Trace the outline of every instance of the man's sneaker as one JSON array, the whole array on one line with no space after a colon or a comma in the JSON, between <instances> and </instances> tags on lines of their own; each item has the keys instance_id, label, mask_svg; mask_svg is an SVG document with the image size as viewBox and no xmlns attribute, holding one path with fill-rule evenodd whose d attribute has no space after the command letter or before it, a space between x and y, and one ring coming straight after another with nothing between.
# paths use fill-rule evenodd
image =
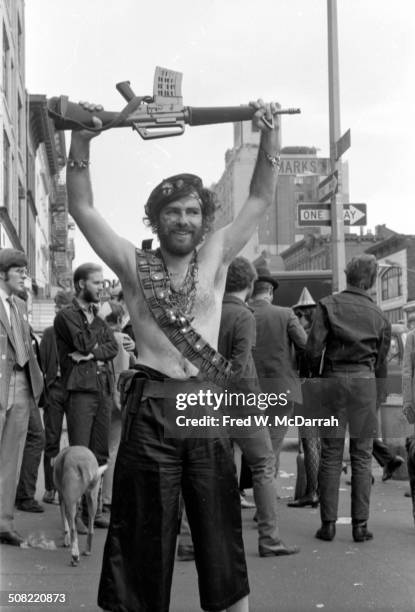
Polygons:
<instances>
[{"instance_id":1,"label":"man's sneaker","mask_svg":"<svg viewBox=\"0 0 415 612\"><path fill-rule=\"evenodd\" d=\"M194 560L194 549L193 544L184 545L179 543L177 553L177 560L180 561L190 561Z\"/></svg>"},{"instance_id":2,"label":"man's sneaker","mask_svg":"<svg viewBox=\"0 0 415 612\"><path fill-rule=\"evenodd\" d=\"M96 515L94 522L94 526L98 528L102 528L106 529L109 527L110 521L110 516L108 513L104 514L105 513L101 513Z\"/></svg>"},{"instance_id":3,"label":"man's sneaker","mask_svg":"<svg viewBox=\"0 0 415 612\"><path fill-rule=\"evenodd\" d=\"M289 546L285 544L281 539L279 541L273 544L269 545L259 545L259 556L262 557L281 556L285 556L295 554L299 552L300 550L298 546Z\"/></svg>"},{"instance_id":4,"label":"man's sneaker","mask_svg":"<svg viewBox=\"0 0 415 612\"><path fill-rule=\"evenodd\" d=\"M28 499L18 502L16 502L16 508L19 510L27 512L39 513L43 513L45 509L44 508L37 500L33 499Z\"/></svg>"},{"instance_id":5,"label":"man's sneaker","mask_svg":"<svg viewBox=\"0 0 415 612\"><path fill-rule=\"evenodd\" d=\"M249 502L244 495L240 494L240 500L241 508L245 509L249 509L256 508L256 507L255 503Z\"/></svg>"},{"instance_id":6,"label":"man's sneaker","mask_svg":"<svg viewBox=\"0 0 415 612\"><path fill-rule=\"evenodd\" d=\"M44 503L53 504L58 503L56 502L55 501L55 491L53 490L46 490L43 496L42 500Z\"/></svg>"}]
</instances>

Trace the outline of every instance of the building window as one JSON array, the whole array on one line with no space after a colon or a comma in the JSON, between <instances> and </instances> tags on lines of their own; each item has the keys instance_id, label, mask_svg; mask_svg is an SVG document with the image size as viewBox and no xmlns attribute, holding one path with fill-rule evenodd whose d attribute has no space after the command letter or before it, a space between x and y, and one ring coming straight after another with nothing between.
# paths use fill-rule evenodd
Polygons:
<instances>
[{"instance_id":1,"label":"building window","mask_svg":"<svg viewBox=\"0 0 415 612\"><path fill-rule=\"evenodd\" d=\"M402 296L402 268L394 266L390 268L384 272L381 278L381 285L382 301Z\"/></svg>"},{"instance_id":2,"label":"building window","mask_svg":"<svg viewBox=\"0 0 415 612\"><path fill-rule=\"evenodd\" d=\"M3 205L9 210L10 196L10 144L9 140L5 131L3 133Z\"/></svg>"},{"instance_id":3,"label":"building window","mask_svg":"<svg viewBox=\"0 0 415 612\"><path fill-rule=\"evenodd\" d=\"M392 309L384 312L390 323L398 323L403 321L404 317L404 312L402 308L395 308L397 309ZM390 353L393 352L393 335L392 338ZM395 338L395 343L396 341L396 336Z\"/></svg>"}]
</instances>

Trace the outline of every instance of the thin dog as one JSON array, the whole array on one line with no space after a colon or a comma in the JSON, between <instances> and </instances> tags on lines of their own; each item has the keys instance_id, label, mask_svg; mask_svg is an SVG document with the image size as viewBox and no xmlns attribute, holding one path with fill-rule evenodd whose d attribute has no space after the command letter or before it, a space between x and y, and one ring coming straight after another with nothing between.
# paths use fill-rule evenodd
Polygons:
<instances>
[{"instance_id":1,"label":"thin dog","mask_svg":"<svg viewBox=\"0 0 415 612\"><path fill-rule=\"evenodd\" d=\"M79 562L78 534L75 525L75 520L78 504L85 493L88 510L88 533L84 555L90 555L91 551L94 529L94 521L97 509L98 494L102 475L109 466L105 465L99 467L95 455L85 446L70 446L62 450L53 461L53 477L55 488L58 492L64 533L64 546L71 547L71 565L76 566Z\"/></svg>"}]
</instances>

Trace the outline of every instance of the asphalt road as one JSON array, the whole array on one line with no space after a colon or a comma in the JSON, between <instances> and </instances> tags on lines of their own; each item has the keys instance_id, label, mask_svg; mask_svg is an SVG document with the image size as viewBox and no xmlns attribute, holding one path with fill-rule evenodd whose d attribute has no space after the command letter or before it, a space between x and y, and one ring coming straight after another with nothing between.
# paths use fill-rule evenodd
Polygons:
<instances>
[{"instance_id":1,"label":"asphalt road","mask_svg":"<svg viewBox=\"0 0 415 612\"><path fill-rule=\"evenodd\" d=\"M314 534L319 525L319 510L287 508L285 498L294 493L295 452L287 451L282 454L281 467L283 475L279 478L281 535L287 543L300 545L302 551L295 556L263 559L257 555L257 536L252 510L243 510L244 536L251 589L250 608L252 612L307 612L318 609L328 612L356 611L415 612L415 532L409 500L403 495L408 486L407 482L392 480L382 484L380 468L374 465L375 484L372 493L370 529L374 532L374 540L363 544L354 543L351 536L350 513L350 487L345 484L346 478L343 474L340 490L340 515L336 539L332 542L323 542L314 538ZM96 596L105 531L97 529L92 557L83 557L78 567L74 568L69 565L69 551L58 546L55 551L36 548L22 549L0 545L2 603L5 603L8 592L66 593L66 604L4 606L1 610L38 612L59 610L97 612ZM197 587L197 577L193 562L176 562L170 612L195 612L200 610ZM23 536L43 534L46 539L61 542L60 516L58 506L45 505L45 514L33 514L16 511L16 526ZM81 547L85 536L80 536Z\"/></svg>"}]
</instances>

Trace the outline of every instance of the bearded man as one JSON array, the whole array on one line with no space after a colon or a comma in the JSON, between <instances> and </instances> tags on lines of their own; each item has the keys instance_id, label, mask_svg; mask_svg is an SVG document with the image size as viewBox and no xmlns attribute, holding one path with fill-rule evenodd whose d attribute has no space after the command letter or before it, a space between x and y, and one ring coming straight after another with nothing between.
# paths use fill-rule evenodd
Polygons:
<instances>
[{"instance_id":1,"label":"bearded man","mask_svg":"<svg viewBox=\"0 0 415 612\"><path fill-rule=\"evenodd\" d=\"M66 391L65 401L69 443L71 446L79 445L88 447L95 455L99 465L107 463L109 456L109 434L114 380L112 360L118 353L118 345L110 328L98 315L98 307L103 287L102 267L93 263L86 263L79 266L74 273L75 296L71 304L57 313L54 324L63 387ZM98 509L94 523L96 527L108 527L109 521L102 511L102 493L100 488L98 503ZM86 533L86 527L77 513L77 528L80 533ZM84 503L84 517L87 523L87 509Z\"/></svg>"},{"instance_id":2,"label":"bearded man","mask_svg":"<svg viewBox=\"0 0 415 612\"><path fill-rule=\"evenodd\" d=\"M96 252L120 279L135 335L140 347L139 361L134 378L126 379L123 389L125 396L123 433L115 469L111 521L105 548L98 603L105 610L165 612L169 607L179 508L179 494L182 490L193 538L202 609L207 610L247 611L249 590L242 537L239 495L228 437L183 438L166 437L164 429L169 415L176 413L173 395L197 387L205 391L224 387L230 375L230 363L216 351L225 283L228 265L249 240L262 216L274 199L278 173L280 148L278 104L251 103L256 110L254 121L261 133L260 146L247 201L235 220L228 226L213 232L215 196L204 187L200 178L190 174L180 174L164 180L152 191L145 208L148 220L160 240L160 248L153 252L142 251L116 233L94 207L89 174L89 142L95 134L87 131L73 132L68 164L67 183L70 213ZM84 105L93 112L103 107ZM100 120L94 116L95 127L101 127ZM209 413L205 405L198 413Z\"/></svg>"}]
</instances>

